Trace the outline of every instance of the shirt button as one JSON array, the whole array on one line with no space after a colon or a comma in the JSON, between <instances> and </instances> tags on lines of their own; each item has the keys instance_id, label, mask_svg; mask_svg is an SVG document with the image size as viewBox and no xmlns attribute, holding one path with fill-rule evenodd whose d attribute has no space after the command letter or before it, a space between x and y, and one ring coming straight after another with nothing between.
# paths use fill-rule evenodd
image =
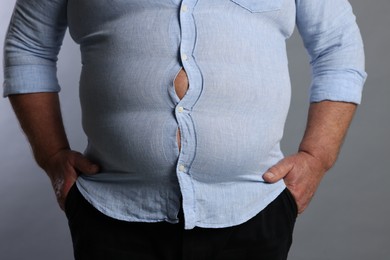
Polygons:
<instances>
[{"instance_id":1,"label":"shirt button","mask_svg":"<svg viewBox=\"0 0 390 260\"><path fill-rule=\"evenodd\" d=\"M177 110L180 114L181 113L184 111L184 108L180 106L180 108L179 106Z\"/></svg>"},{"instance_id":2,"label":"shirt button","mask_svg":"<svg viewBox=\"0 0 390 260\"><path fill-rule=\"evenodd\" d=\"M181 164L179 166L179 171L184 172L185 170L185 166Z\"/></svg>"},{"instance_id":3,"label":"shirt button","mask_svg":"<svg viewBox=\"0 0 390 260\"><path fill-rule=\"evenodd\" d=\"M181 10L183 12L187 12L188 10L188 6L186 5L182 5Z\"/></svg>"},{"instance_id":4,"label":"shirt button","mask_svg":"<svg viewBox=\"0 0 390 260\"><path fill-rule=\"evenodd\" d=\"M186 54L182 54L182 60L187 61L188 60L188 56Z\"/></svg>"}]
</instances>

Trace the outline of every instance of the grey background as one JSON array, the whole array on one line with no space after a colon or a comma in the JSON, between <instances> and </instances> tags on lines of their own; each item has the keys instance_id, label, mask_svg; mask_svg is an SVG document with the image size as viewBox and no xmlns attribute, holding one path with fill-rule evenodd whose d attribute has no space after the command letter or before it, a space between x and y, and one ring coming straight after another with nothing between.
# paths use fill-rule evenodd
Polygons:
<instances>
[{"instance_id":1,"label":"grey background","mask_svg":"<svg viewBox=\"0 0 390 260\"><path fill-rule=\"evenodd\" d=\"M327 174L308 210L297 219L294 241L289 260L362 260L366 259L385 260L390 258L390 202L390 174L388 167L390 140L389 136L390 89L388 83L390 54L390 2L386 0L351 0L365 43L367 62L368 79L365 87L363 102L358 111L336 166ZM66 218L56 205L56 201L47 177L34 163L27 143L11 110L7 99L0 99L0 259L5 260L37 259L46 260L52 259L61 260L72 259L71 243ZM286 154L293 153L296 149L304 130L307 108L307 89L310 79L307 57L299 37L296 33L288 43L291 76L293 85L293 95L291 108L287 123L283 146ZM80 126L80 109L78 103L77 88L80 65L78 48L67 36L60 57L58 74L63 90L61 95L65 124L72 147L77 150L83 150L86 141ZM0 0L0 38L3 39L15 0Z\"/></svg>"}]
</instances>

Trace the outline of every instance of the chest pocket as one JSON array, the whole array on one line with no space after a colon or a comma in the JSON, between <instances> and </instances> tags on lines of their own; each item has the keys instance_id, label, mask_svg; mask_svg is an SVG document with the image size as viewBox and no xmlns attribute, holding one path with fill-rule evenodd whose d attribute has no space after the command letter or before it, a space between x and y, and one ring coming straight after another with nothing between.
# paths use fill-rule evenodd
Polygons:
<instances>
[{"instance_id":1,"label":"chest pocket","mask_svg":"<svg viewBox=\"0 0 390 260\"><path fill-rule=\"evenodd\" d=\"M251 12L256 13L274 11L280 10L284 0L229 0L250 11Z\"/></svg>"}]
</instances>

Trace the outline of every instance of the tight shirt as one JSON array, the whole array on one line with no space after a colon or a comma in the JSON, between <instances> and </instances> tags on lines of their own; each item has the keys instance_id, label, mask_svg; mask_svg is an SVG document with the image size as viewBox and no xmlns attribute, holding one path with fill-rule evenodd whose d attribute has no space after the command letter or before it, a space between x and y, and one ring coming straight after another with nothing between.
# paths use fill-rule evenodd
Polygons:
<instances>
[{"instance_id":1,"label":"tight shirt","mask_svg":"<svg viewBox=\"0 0 390 260\"><path fill-rule=\"evenodd\" d=\"M253 217L277 197L285 187L283 180L273 184L265 183L261 175L270 167L283 158L280 145L290 101L290 82L285 42L297 26L309 55L313 78L310 88L310 103L325 100L359 103L365 78L363 44L350 4L344 0L87 0L17 0L5 42L4 69L4 95L61 91L56 76L56 60L67 27L72 38L80 47L82 66L79 86L83 128L88 139L85 155L101 166L101 172L92 176L81 175L76 182L80 192L98 210L111 217L127 221L155 222L164 221L176 223L178 211L183 208L186 230L196 226L217 228L238 225ZM176 95L173 82L180 69L186 70L190 87L182 99ZM176 138L179 129L181 134L180 151Z\"/></svg>"}]
</instances>

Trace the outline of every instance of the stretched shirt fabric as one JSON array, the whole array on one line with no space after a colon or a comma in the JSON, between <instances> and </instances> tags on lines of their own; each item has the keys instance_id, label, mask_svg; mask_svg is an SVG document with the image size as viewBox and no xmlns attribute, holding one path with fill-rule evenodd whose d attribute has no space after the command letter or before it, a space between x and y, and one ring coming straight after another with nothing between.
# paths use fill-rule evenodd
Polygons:
<instances>
[{"instance_id":1,"label":"stretched shirt fabric","mask_svg":"<svg viewBox=\"0 0 390 260\"><path fill-rule=\"evenodd\" d=\"M82 64L80 83L80 98L82 110L82 124L89 141L84 155L101 165L101 172L93 176L81 175L76 184L83 195L92 205L105 214L119 220L150 222L166 221L176 223L178 210L183 207L186 230L195 226L216 228L237 225L253 217L277 197L285 187L283 180L272 185L265 183L261 174L284 157L279 147L290 100L290 83L285 42L297 25L311 60L313 78L310 93L310 102L329 100L359 103L365 78L363 44L349 3L345 0L83 0L17 0L16 6L5 42L4 83L4 95L39 92L58 92L60 88L56 76L56 60L67 26L73 40L80 45ZM179 99L175 92L173 81L182 67L188 73L189 89L183 99ZM176 139L178 128L181 134L181 148L180 152Z\"/></svg>"}]
</instances>

